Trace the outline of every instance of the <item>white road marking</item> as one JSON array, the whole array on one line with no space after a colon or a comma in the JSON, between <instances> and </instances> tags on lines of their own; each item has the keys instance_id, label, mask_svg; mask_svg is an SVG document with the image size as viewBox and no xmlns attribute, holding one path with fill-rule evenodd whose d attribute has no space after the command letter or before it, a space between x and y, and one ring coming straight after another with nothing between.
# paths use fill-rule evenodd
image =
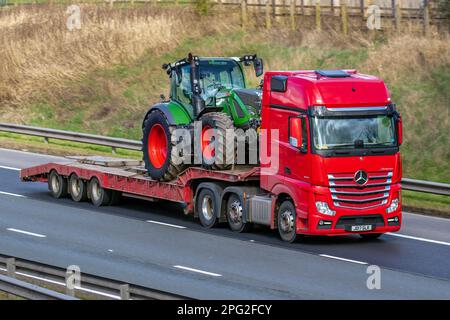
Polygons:
<instances>
[{"instance_id":1,"label":"white road marking","mask_svg":"<svg viewBox=\"0 0 450 320\"><path fill-rule=\"evenodd\" d=\"M181 229L185 229L187 227L171 224L165 223L151 220L147 220L146 222L155 224L167 226Z\"/></svg>"},{"instance_id":2,"label":"white road marking","mask_svg":"<svg viewBox=\"0 0 450 320\"><path fill-rule=\"evenodd\" d=\"M367 265L368 263L360 261L348 259L334 256L323 254L321 254L318 256L334 259L349 262L363 265Z\"/></svg>"},{"instance_id":3,"label":"white road marking","mask_svg":"<svg viewBox=\"0 0 450 320\"><path fill-rule=\"evenodd\" d=\"M19 168L17 168L5 166L0 165L0 168L3 169L18 171L22 170Z\"/></svg>"},{"instance_id":4,"label":"white road marking","mask_svg":"<svg viewBox=\"0 0 450 320\"><path fill-rule=\"evenodd\" d=\"M0 190L0 194L12 196L17 197L21 197L26 198L26 196L18 194L12 193L1 191Z\"/></svg>"},{"instance_id":5,"label":"white road marking","mask_svg":"<svg viewBox=\"0 0 450 320\"><path fill-rule=\"evenodd\" d=\"M176 265L173 267L180 269L186 270L189 271L203 274L211 276L218 277L223 276L220 274L214 273L201 270L187 267L178 265Z\"/></svg>"},{"instance_id":6,"label":"white road marking","mask_svg":"<svg viewBox=\"0 0 450 320\"><path fill-rule=\"evenodd\" d=\"M7 228L8 232L9 231L15 232L23 234L37 237L44 238L47 236L45 235L39 234L26 231L12 228Z\"/></svg>"},{"instance_id":7,"label":"white road marking","mask_svg":"<svg viewBox=\"0 0 450 320\"><path fill-rule=\"evenodd\" d=\"M418 237L412 236L396 233L385 233L388 235L404 238L420 241L427 242L444 245L450 246L450 243L448 242L440 241L429 239Z\"/></svg>"}]
</instances>

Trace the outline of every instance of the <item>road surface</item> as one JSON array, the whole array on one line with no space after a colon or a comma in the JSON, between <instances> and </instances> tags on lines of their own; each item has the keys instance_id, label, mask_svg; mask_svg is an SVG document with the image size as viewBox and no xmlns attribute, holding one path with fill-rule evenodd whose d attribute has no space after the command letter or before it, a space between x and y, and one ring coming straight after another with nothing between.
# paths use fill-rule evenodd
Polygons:
<instances>
[{"instance_id":1,"label":"road surface","mask_svg":"<svg viewBox=\"0 0 450 320\"><path fill-rule=\"evenodd\" d=\"M83 272L180 294L200 299L450 299L450 220L408 213L404 213L404 224L399 234L388 234L375 241L362 241L358 236L309 238L304 243L284 244L274 231L258 227L252 233L240 234L233 233L225 226L213 229L204 229L192 218L183 215L180 206L162 202L151 202L129 199L119 206L97 208L88 203L76 203L68 199L54 199L49 195L46 184L20 182L17 169L52 161L61 161L62 158L10 150L0 149L0 253L65 268L69 265L78 265ZM372 264L381 269L381 289L367 289L368 268Z\"/></svg>"}]
</instances>

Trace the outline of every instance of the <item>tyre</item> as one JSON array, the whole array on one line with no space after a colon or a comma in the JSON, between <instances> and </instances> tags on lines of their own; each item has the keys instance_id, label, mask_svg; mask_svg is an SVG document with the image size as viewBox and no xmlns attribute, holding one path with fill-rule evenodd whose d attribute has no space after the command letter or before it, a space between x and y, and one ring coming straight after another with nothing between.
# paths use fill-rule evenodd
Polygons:
<instances>
[{"instance_id":1,"label":"tyre","mask_svg":"<svg viewBox=\"0 0 450 320\"><path fill-rule=\"evenodd\" d=\"M88 199L87 194L87 189L86 182L79 178L76 174L72 174L69 179L69 187L68 189L70 194L73 201L78 202L82 202L87 200Z\"/></svg>"},{"instance_id":2,"label":"tyre","mask_svg":"<svg viewBox=\"0 0 450 320\"><path fill-rule=\"evenodd\" d=\"M295 242L297 238L296 229L296 216L294 204L289 200L285 200L280 206L278 212L278 229L280 236L282 240L290 243Z\"/></svg>"},{"instance_id":3,"label":"tyre","mask_svg":"<svg viewBox=\"0 0 450 320\"><path fill-rule=\"evenodd\" d=\"M151 177L156 180L165 181L169 181L175 179L178 175L185 167L182 163L181 159L183 155L181 154L174 148L175 142L171 139L174 128L170 126L166 118L161 111L155 110L149 114L144 123L142 145L143 143L143 159L145 163L145 167Z\"/></svg>"},{"instance_id":4,"label":"tyre","mask_svg":"<svg viewBox=\"0 0 450 320\"><path fill-rule=\"evenodd\" d=\"M207 228L211 228L217 225L218 221L218 204L214 192L210 189L204 188L200 190L200 191L196 199L196 207L199 218L202 225Z\"/></svg>"},{"instance_id":5,"label":"tyre","mask_svg":"<svg viewBox=\"0 0 450 320\"><path fill-rule=\"evenodd\" d=\"M229 198L227 202L226 215L229 226L232 231L239 232L245 232L249 230L251 224L243 222L244 208L241 199L238 195L233 193Z\"/></svg>"},{"instance_id":6,"label":"tyre","mask_svg":"<svg viewBox=\"0 0 450 320\"><path fill-rule=\"evenodd\" d=\"M230 117L224 113L220 112L209 112L201 117L202 125L201 140L202 162L202 166L207 169L214 170L225 170L230 168L237 158L236 155L237 151L233 135L233 141L227 141L226 130L230 129L234 130L234 126ZM230 159L234 159L233 163L228 163ZM210 134L214 131L214 135Z\"/></svg>"},{"instance_id":7,"label":"tyre","mask_svg":"<svg viewBox=\"0 0 450 320\"><path fill-rule=\"evenodd\" d=\"M94 206L98 207L102 206L106 206L110 204L111 202L112 195L112 191L107 189L104 189L100 184L97 178L93 177L89 183L89 189L88 191L92 202Z\"/></svg>"},{"instance_id":8,"label":"tyre","mask_svg":"<svg viewBox=\"0 0 450 320\"><path fill-rule=\"evenodd\" d=\"M372 233L368 234L359 234L362 239L365 240L374 240L379 238L382 234L380 233Z\"/></svg>"},{"instance_id":9,"label":"tyre","mask_svg":"<svg viewBox=\"0 0 450 320\"><path fill-rule=\"evenodd\" d=\"M48 178L48 187L51 194L54 198L61 198L66 197L68 193L67 190L68 190L67 185L67 180L63 177L59 175L56 171L52 170Z\"/></svg>"},{"instance_id":10,"label":"tyre","mask_svg":"<svg viewBox=\"0 0 450 320\"><path fill-rule=\"evenodd\" d=\"M109 205L116 205L120 204L120 203L122 199L122 192L117 191L113 190L109 190L111 191L111 197Z\"/></svg>"}]
</instances>

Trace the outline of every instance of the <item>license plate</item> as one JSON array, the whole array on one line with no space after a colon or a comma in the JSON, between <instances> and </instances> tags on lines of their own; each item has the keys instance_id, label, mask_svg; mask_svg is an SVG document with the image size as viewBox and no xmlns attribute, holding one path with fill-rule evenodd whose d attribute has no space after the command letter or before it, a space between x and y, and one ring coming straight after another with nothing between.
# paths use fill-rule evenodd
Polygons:
<instances>
[{"instance_id":1,"label":"license plate","mask_svg":"<svg viewBox=\"0 0 450 320\"><path fill-rule=\"evenodd\" d=\"M373 225L353 225L355 226L351 226L351 231L354 232L367 231L371 231L373 227L371 226Z\"/></svg>"}]
</instances>

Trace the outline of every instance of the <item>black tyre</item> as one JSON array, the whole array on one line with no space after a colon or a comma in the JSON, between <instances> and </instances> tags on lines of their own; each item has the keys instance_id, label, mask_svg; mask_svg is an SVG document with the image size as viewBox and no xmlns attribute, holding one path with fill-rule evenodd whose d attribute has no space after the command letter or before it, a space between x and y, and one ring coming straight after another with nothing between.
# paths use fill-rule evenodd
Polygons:
<instances>
[{"instance_id":1,"label":"black tyre","mask_svg":"<svg viewBox=\"0 0 450 320\"><path fill-rule=\"evenodd\" d=\"M95 177L90 180L88 188L90 189L88 191L92 204L97 207L110 205L112 196L112 191L107 189L104 189L100 184L97 178Z\"/></svg>"},{"instance_id":2,"label":"black tyre","mask_svg":"<svg viewBox=\"0 0 450 320\"><path fill-rule=\"evenodd\" d=\"M48 188L51 194L54 198L62 198L67 196L68 194L67 181L64 177L61 176L54 170L50 172L48 179Z\"/></svg>"},{"instance_id":3,"label":"black tyre","mask_svg":"<svg viewBox=\"0 0 450 320\"><path fill-rule=\"evenodd\" d=\"M237 159L236 155L237 151L235 141L227 141L226 129L230 129L234 130L234 126L230 117L224 113L220 112L209 112L201 117L202 125L201 139L202 165L205 168L213 170L225 170L230 168ZM210 132L214 132L214 135L208 136ZM231 163L229 163L231 159L235 160Z\"/></svg>"},{"instance_id":4,"label":"black tyre","mask_svg":"<svg viewBox=\"0 0 450 320\"><path fill-rule=\"evenodd\" d=\"M78 202L82 202L87 200L88 199L87 194L87 187L86 182L79 178L76 174L72 174L69 179L68 186L69 194L70 194L73 201Z\"/></svg>"},{"instance_id":5,"label":"black tyre","mask_svg":"<svg viewBox=\"0 0 450 320\"><path fill-rule=\"evenodd\" d=\"M362 239L365 240L374 240L379 238L382 234L380 233L372 233L368 234L359 234Z\"/></svg>"},{"instance_id":6,"label":"black tyre","mask_svg":"<svg viewBox=\"0 0 450 320\"><path fill-rule=\"evenodd\" d=\"M297 238L296 229L296 217L295 208L293 204L290 200L285 200L280 206L278 212L278 229L280 236L282 240L290 243L295 242Z\"/></svg>"},{"instance_id":7,"label":"black tyre","mask_svg":"<svg viewBox=\"0 0 450 320\"><path fill-rule=\"evenodd\" d=\"M143 142L143 159L145 163L145 166L149 174L153 179L163 181L169 181L175 179L178 175L185 167L181 160L183 156L175 147L176 141L172 141L172 132L175 128L170 126L166 118L162 112L155 110L149 114L144 123L142 144Z\"/></svg>"},{"instance_id":8,"label":"black tyre","mask_svg":"<svg viewBox=\"0 0 450 320\"><path fill-rule=\"evenodd\" d=\"M244 211L245 210L241 199L237 194L231 194L227 202L226 215L229 226L232 231L239 232L245 232L249 230L251 225L250 223L244 223L243 219Z\"/></svg>"},{"instance_id":9,"label":"black tyre","mask_svg":"<svg viewBox=\"0 0 450 320\"><path fill-rule=\"evenodd\" d=\"M203 226L207 228L211 228L217 225L218 221L218 210L219 210L217 201L215 195L213 191L207 188L200 189L200 191L196 199L196 208L200 221Z\"/></svg>"}]
</instances>

